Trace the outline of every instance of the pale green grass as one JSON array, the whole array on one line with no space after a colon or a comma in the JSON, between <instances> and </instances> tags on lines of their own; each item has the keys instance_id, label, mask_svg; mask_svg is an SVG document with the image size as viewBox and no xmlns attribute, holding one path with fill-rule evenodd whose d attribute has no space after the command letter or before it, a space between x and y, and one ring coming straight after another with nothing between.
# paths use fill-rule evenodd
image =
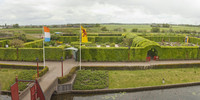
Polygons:
<instances>
[{"instance_id":1,"label":"pale green grass","mask_svg":"<svg viewBox=\"0 0 200 100\"><path fill-rule=\"evenodd\" d=\"M184 83L193 82L200 82L200 68L180 68L178 69L156 69L146 70L128 71L109 71L109 87L110 89L119 88L132 88L136 87L153 86L163 85L170 84ZM163 84L162 81L163 77L165 79L165 83Z\"/></svg>"},{"instance_id":2,"label":"pale green grass","mask_svg":"<svg viewBox=\"0 0 200 100\"><path fill-rule=\"evenodd\" d=\"M1 69L0 70L0 80L1 90L9 90L11 85L15 82L15 79L16 75L17 75L24 70L20 69L7 69L3 68Z\"/></svg>"}]
</instances>

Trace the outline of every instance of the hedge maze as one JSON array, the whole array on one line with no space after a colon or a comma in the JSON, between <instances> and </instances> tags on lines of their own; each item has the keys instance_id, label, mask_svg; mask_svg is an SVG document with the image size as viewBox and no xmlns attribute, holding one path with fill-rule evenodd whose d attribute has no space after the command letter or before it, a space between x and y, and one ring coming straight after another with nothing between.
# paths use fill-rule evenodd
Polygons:
<instances>
[{"instance_id":1,"label":"hedge maze","mask_svg":"<svg viewBox=\"0 0 200 100\"><path fill-rule=\"evenodd\" d=\"M87 43L82 43L82 51L81 49L82 57L82 61L146 61L146 57L151 56L158 56L160 60L175 60L196 59L200 59L200 53L198 44L200 44L200 39L195 37L189 37L189 43L195 44L195 46L162 46L157 42L177 42L184 43L185 39L185 35L156 35L158 34L152 35L140 35L132 33L122 34L102 34L95 33L91 34L88 34L88 38L89 42ZM4 60L25 61L35 61L37 57L41 62L43 59L43 39L41 39L24 43L22 48L15 48L11 47L5 48L5 45L8 44L8 40L3 40L3 38L0 42L0 60ZM66 58L71 56L72 52L67 51L63 50L68 47L75 46L73 47L79 48L79 34L63 34L63 36L58 36L55 41L63 43L59 47L51 46L53 47L45 46L45 50L46 60L58 61L61 57ZM79 59L79 50L76 54L77 62ZM101 47L96 46L101 44ZM108 44L111 47L107 47ZM114 45L120 45L117 47Z\"/></svg>"}]
</instances>

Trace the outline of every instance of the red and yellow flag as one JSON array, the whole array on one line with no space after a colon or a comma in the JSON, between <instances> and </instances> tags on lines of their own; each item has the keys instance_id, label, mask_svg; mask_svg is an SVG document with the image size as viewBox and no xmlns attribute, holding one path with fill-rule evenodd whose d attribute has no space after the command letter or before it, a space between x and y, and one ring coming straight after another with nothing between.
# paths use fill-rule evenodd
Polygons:
<instances>
[{"instance_id":1,"label":"red and yellow flag","mask_svg":"<svg viewBox=\"0 0 200 100\"><path fill-rule=\"evenodd\" d=\"M84 43L88 42L87 34L86 29L81 26L82 39L82 43Z\"/></svg>"}]
</instances>

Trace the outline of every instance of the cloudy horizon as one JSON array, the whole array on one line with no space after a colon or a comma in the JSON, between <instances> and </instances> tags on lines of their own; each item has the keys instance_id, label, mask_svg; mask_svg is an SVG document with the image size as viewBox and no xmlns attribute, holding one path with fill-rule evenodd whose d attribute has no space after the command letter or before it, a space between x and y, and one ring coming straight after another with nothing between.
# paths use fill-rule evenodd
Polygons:
<instances>
[{"instance_id":1,"label":"cloudy horizon","mask_svg":"<svg viewBox=\"0 0 200 100\"><path fill-rule=\"evenodd\" d=\"M80 1L74 0L33 0L0 0L0 25L6 24L13 24L17 23L21 25L31 25L29 24L36 25L60 24L77 23L158 23L181 24L187 24L200 25L200 5L199 7L200 1L198 0L169 0L165 1L161 0L122 0L124 1L109 0L105 1L101 0L78 0Z\"/></svg>"}]
</instances>

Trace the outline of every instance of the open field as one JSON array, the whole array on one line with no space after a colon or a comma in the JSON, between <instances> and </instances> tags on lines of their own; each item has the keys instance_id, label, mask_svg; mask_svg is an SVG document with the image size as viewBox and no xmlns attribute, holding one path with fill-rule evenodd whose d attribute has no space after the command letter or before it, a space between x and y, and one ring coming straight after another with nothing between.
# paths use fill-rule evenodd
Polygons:
<instances>
[{"instance_id":1,"label":"open field","mask_svg":"<svg viewBox=\"0 0 200 100\"><path fill-rule=\"evenodd\" d=\"M132 88L136 87L153 86L163 85L172 84L184 83L193 82L199 82L200 80L200 75L199 77L200 72L200 68L180 68L178 69L156 69L146 70L128 71L109 71L109 87L110 89L121 88ZM165 83L162 83L163 78L165 81Z\"/></svg>"},{"instance_id":2,"label":"open field","mask_svg":"<svg viewBox=\"0 0 200 100\"><path fill-rule=\"evenodd\" d=\"M115 31L113 30L118 28L125 29L126 29L126 33L129 32L131 32L132 29L138 29L139 32L151 32L152 27L149 25L132 25L134 24L127 25L121 24L123 25L115 24L117 25L109 24L101 24L100 27L86 27L88 33L117 33L120 31ZM42 34L42 28L15 28L11 29L0 29L0 33L6 33L4 32L14 33L18 33L35 34ZM200 32L200 27L183 26L178 26L172 25L171 28L160 28L160 31L165 30L165 31L168 30L173 29L171 30L178 31L182 30L193 31ZM79 27L75 27L75 28L70 27L68 28L50 28L50 32L52 33L56 32L71 33L79 33ZM101 29L102 27L106 27L109 31L102 31Z\"/></svg>"},{"instance_id":3,"label":"open field","mask_svg":"<svg viewBox=\"0 0 200 100\"><path fill-rule=\"evenodd\" d=\"M32 77L35 73L36 72L32 70L16 69L11 69L1 68L0 71L0 78L1 90L10 90L10 87L15 81L16 76L18 76L18 79L30 79L28 80L32 79ZM26 87L26 83L21 83L20 81L19 88L21 90L22 90Z\"/></svg>"}]
</instances>

